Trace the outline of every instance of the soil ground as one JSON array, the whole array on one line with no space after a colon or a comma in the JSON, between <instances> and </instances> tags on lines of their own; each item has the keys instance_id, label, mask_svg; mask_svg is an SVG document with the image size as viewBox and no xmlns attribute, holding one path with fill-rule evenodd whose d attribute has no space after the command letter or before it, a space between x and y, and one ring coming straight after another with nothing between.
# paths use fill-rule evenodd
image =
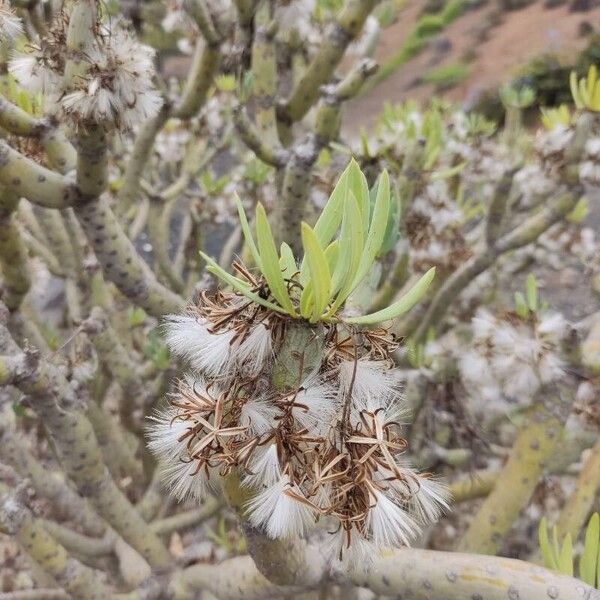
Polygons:
<instances>
[{"instance_id":1,"label":"soil ground","mask_svg":"<svg viewBox=\"0 0 600 600\"><path fill-rule=\"evenodd\" d=\"M461 62L468 64L470 70L469 75L462 83L440 95L468 106L473 104L483 91L497 87L512 77L533 58L546 53L553 53L568 58L584 48L587 43L587 38L578 34L582 22L588 22L596 32L600 31L600 6L584 12L570 12L570 5L566 4L552 8L546 8L543 1L539 0L524 9L500 13L500 23L487 31L486 39L481 40L486 24L497 9L497 2L488 2L481 8L467 12L430 41L425 49L375 88L347 105L344 122L349 133L373 123L385 102L397 102L409 98L425 101L435 92L433 86L419 84L419 78L431 68ZM422 7L422 1L409 1L394 24L385 30L375 55L377 61L382 65L396 52L412 29Z\"/></svg>"}]
</instances>

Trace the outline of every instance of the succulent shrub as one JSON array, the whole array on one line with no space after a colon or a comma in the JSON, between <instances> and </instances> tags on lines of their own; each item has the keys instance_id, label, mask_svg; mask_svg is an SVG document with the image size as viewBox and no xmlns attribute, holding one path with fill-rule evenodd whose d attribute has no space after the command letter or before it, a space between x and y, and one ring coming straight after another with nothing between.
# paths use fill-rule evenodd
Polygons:
<instances>
[{"instance_id":1,"label":"succulent shrub","mask_svg":"<svg viewBox=\"0 0 600 600\"><path fill-rule=\"evenodd\" d=\"M557 511L557 537L576 536L590 513L599 479L598 410L600 325L593 297L566 303L573 272L591 288L600 272L594 229L599 130L595 71L573 83L574 104L545 108L536 133L520 125L531 93L505 91L504 126L435 98L423 106L410 101L386 106L376 126L353 136L343 126L345 105L377 81L377 65L371 56L379 34L400 12L399 2L370 0L216 0L23 2L0 1L0 537L3 597L110 599L192 598L208 592L223 600L317 594L324 598L356 593L447 600L458 598L593 598L591 551L585 551L585 582L555 572L559 550L547 570L536 566L530 531L542 513L550 520ZM462 12L465 3L457 0L421 18L382 76L409 58Z\"/></svg>"}]
</instances>

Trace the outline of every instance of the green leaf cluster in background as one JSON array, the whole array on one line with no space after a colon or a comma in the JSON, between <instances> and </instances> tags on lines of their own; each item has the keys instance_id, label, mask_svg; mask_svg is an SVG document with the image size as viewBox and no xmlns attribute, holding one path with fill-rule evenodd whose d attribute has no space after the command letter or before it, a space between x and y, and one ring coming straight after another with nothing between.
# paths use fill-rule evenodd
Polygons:
<instances>
[{"instance_id":1,"label":"green leaf cluster in background","mask_svg":"<svg viewBox=\"0 0 600 600\"><path fill-rule=\"evenodd\" d=\"M377 134L381 137L390 137L390 135L401 137L403 144L421 144L424 140L425 144L422 150L422 169L431 170L435 165L444 144L443 138L445 129L442 113L445 109L444 104L433 102L426 110L421 111L417 102L409 101L397 104L386 103L381 117L377 125Z\"/></svg>"},{"instance_id":2,"label":"green leaf cluster in background","mask_svg":"<svg viewBox=\"0 0 600 600\"><path fill-rule=\"evenodd\" d=\"M160 370L168 370L171 364L169 350L165 344L159 327L156 327L148 332L143 350L145 357L150 360L155 367Z\"/></svg>"},{"instance_id":3,"label":"green leaf cluster in background","mask_svg":"<svg viewBox=\"0 0 600 600\"><path fill-rule=\"evenodd\" d=\"M589 69L587 77L582 78L578 80L577 75L575 71L571 72L570 79L570 84L572 96L577 109L598 112L600 111L600 80L598 80L598 75L596 66L592 65Z\"/></svg>"},{"instance_id":4,"label":"green leaf cluster in background","mask_svg":"<svg viewBox=\"0 0 600 600\"><path fill-rule=\"evenodd\" d=\"M425 72L420 78L423 83L433 85L438 93L458 85L468 77L470 73L470 67L461 61L432 68Z\"/></svg>"},{"instance_id":5,"label":"green leaf cluster in background","mask_svg":"<svg viewBox=\"0 0 600 600\"><path fill-rule=\"evenodd\" d=\"M516 108L523 109L532 105L535 100L535 90L528 86L523 86L517 87L509 83L503 86L500 90L500 98L505 107L510 108Z\"/></svg>"},{"instance_id":6,"label":"green leaf cluster in background","mask_svg":"<svg viewBox=\"0 0 600 600\"><path fill-rule=\"evenodd\" d=\"M515 312L520 319L527 320L547 310L548 306L547 302L540 302L538 292L539 286L534 274L532 272L527 276L525 294L519 291L515 293Z\"/></svg>"},{"instance_id":7,"label":"green leaf cluster in background","mask_svg":"<svg viewBox=\"0 0 600 600\"><path fill-rule=\"evenodd\" d=\"M29 114L38 117L43 116L43 95L40 93L31 93L19 88L15 79L12 75L9 74L4 76L5 80L5 86L2 92L5 98Z\"/></svg>"},{"instance_id":8,"label":"green leaf cluster in background","mask_svg":"<svg viewBox=\"0 0 600 600\"><path fill-rule=\"evenodd\" d=\"M573 544L570 533L566 535L561 544L559 540L556 525L552 531L552 538L549 537L546 519L542 518L539 528L539 544L544 564L548 568L572 577L574 573L574 560ZM590 586L600 589L600 515L596 512L590 519L585 533L584 548L579 560L579 578Z\"/></svg>"},{"instance_id":9,"label":"green leaf cluster in background","mask_svg":"<svg viewBox=\"0 0 600 600\"><path fill-rule=\"evenodd\" d=\"M374 83L369 88L386 79L399 69L402 65L422 51L433 37L440 34L442 30L450 24L463 13L466 3L462 0L448 0L439 11L434 14L426 14L421 16L415 24L413 29L409 32L400 48L382 65L374 79Z\"/></svg>"},{"instance_id":10,"label":"green leaf cluster in background","mask_svg":"<svg viewBox=\"0 0 600 600\"><path fill-rule=\"evenodd\" d=\"M561 104L559 107L541 108L541 122L546 130L550 131L560 126L563 127L568 127L571 123L572 116L568 107L566 104Z\"/></svg>"},{"instance_id":11,"label":"green leaf cluster in background","mask_svg":"<svg viewBox=\"0 0 600 600\"><path fill-rule=\"evenodd\" d=\"M255 215L255 237L239 199L237 204L241 227L249 251L255 264L262 274L269 290L270 297L266 298L250 287L249 283L225 271L212 259L203 253L209 270L240 293L256 303L294 318L303 318L312 323L343 320L348 323L368 325L393 319L411 309L426 291L434 276L435 269L431 269L401 298L389 307L368 315L342 318L339 313L347 299L368 274L377 258L389 250L397 242L400 211L397 194L392 192L387 171L382 172L374 188L370 191L366 178L353 159L340 177L314 228L302 222L301 233L303 256L300 262L287 243L283 242L278 250L263 206L259 202Z\"/></svg>"}]
</instances>

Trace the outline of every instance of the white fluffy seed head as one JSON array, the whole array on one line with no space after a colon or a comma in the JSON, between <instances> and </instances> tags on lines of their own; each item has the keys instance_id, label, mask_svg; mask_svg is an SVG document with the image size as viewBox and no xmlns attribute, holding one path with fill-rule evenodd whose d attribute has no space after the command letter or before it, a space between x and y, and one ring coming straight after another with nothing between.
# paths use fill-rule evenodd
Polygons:
<instances>
[{"instance_id":1,"label":"white fluffy seed head","mask_svg":"<svg viewBox=\"0 0 600 600\"><path fill-rule=\"evenodd\" d=\"M166 488L180 501L184 501L188 499L204 500L211 490L211 484L204 470L197 472L198 462L182 457L180 458L168 458L162 461L159 466L161 479Z\"/></svg>"},{"instance_id":2,"label":"white fluffy seed head","mask_svg":"<svg viewBox=\"0 0 600 600\"><path fill-rule=\"evenodd\" d=\"M366 360L362 359L357 361L348 360L340 362L339 369L340 395L344 401L350 393L354 407L359 411L364 410L372 412L389 404L400 397L401 379L401 371L393 369L384 361Z\"/></svg>"},{"instance_id":3,"label":"white fluffy seed head","mask_svg":"<svg viewBox=\"0 0 600 600\"><path fill-rule=\"evenodd\" d=\"M16 52L12 55L8 68L11 74L24 89L32 93L41 93L52 96L60 92L61 82L62 84L61 75L50 68L40 58L39 52L26 53Z\"/></svg>"},{"instance_id":4,"label":"white fluffy seed head","mask_svg":"<svg viewBox=\"0 0 600 600\"><path fill-rule=\"evenodd\" d=\"M325 434L331 425L339 408L339 402L337 390L317 377L311 377L304 382L296 395L292 412L294 418L302 428L306 428L309 435L321 436Z\"/></svg>"},{"instance_id":5,"label":"white fluffy seed head","mask_svg":"<svg viewBox=\"0 0 600 600\"><path fill-rule=\"evenodd\" d=\"M484 355L479 351L472 349L465 352L461 355L459 365L461 374L464 380L472 383L476 382L481 383L483 378L487 383L491 376L488 361Z\"/></svg>"},{"instance_id":6,"label":"white fluffy seed head","mask_svg":"<svg viewBox=\"0 0 600 600\"><path fill-rule=\"evenodd\" d=\"M109 30L90 41L86 53L87 68L78 78L70 82L62 99L63 112L77 123L93 122L103 126L116 126L127 130L156 115L162 104L161 94L155 89L152 79L155 72L153 60L154 52L151 48L138 43L122 25L116 24Z\"/></svg>"},{"instance_id":7,"label":"white fluffy seed head","mask_svg":"<svg viewBox=\"0 0 600 600\"><path fill-rule=\"evenodd\" d=\"M330 533L324 544L324 550L331 563L340 563L344 566L363 565L369 565L378 554L378 549L374 542L367 540L353 525L350 530L350 540L348 540L348 532L341 528L334 532Z\"/></svg>"},{"instance_id":8,"label":"white fluffy seed head","mask_svg":"<svg viewBox=\"0 0 600 600\"><path fill-rule=\"evenodd\" d=\"M253 326L252 330L235 351L235 360L242 373L252 376L257 376L265 367L272 357L273 351L272 346L271 333L267 326L261 322Z\"/></svg>"},{"instance_id":9,"label":"white fluffy seed head","mask_svg":"<svg viewBox=\"0 0 600 600\"><path fill-rule=\"evenodd\" d=\"M14 10L6 0L0 0L0 42L5 43L11 43L22 33L23 29L21 19L16 14Z\"/></svg>"},{"instance_id":10,"label":"white fluffy seed head","mask_svg":"<svg viewBox=\"0 0 600 600\"><path fill-rule=\"evenodd\" d=\"M409 544L419 534L419 527L413 517L404 509L394 502L382 491L374 489L372 493L372 506L369 511L367 521L367 526L374 542L379 548L393 548Z\"/></svg>"},{"instance_id":11,"label":"white fluffy seed head","mask_svg":"<svg viewBox=\"0 0 600 600\"><path fill-rule=\"evenodd\" d=\"M283 3L277 3L275 11L274 17L278 25L278 31L285 35L288 32L294 30L304 39L318 44L318 34L312 22L311 16L316 4L315 0L292 0L291 2Z\"/></svg>"},{"instance_id":12,"label":"white fluffy seed head","mask_svg":"<svg viewBox=\"0 0 600 600\"><path fill-rule=\"evenodd\" d=\"M186 433L190 426L190 422L178 418L178 410L174 408L169 407L150 416L147 428L148 447L155 455L159 459L164 458L177 459L182 453L186 446L179 441L180 437Z\"/></svg>"},{"instance_id":13,"label":"white fluffy seed head","mask_svg":"<svg viewBox=\"0 0 600 600\"><path fill-rule=\"evenodd\" d=\"M230 356L231 344L235 335L233 331L214 333L209 332L205 321L201 318L188 315L168 315L164 326L166 343L172 353L189 362L193 369L210 377L224 377L229 374L231 365Z\"/></svg>"},{"instance_id":14,"label":"white fluffy seed head","mask_svg":"<svg viewBox=\"0 0 600 600\"><path fill-rule=\"evenodd\" d=\"M268 488L277 484L281 478L281 472L277 450L277 446L274 443L267 446L258 448L253 454L247 468L247 472L243 475L242 480L243 485L261 489Z\"/></svg>"},{"instance_id":15,"label":"white fluffy seed head","mask_svg":"<svg viewBox=\"0 0 600 600\"><path fill-rule=\"evenodd\" d=\"M113 22L110 28L104 26L98 34L87 39L81 65L81 71L78 76L70 80L65 79L64 24L58 21L39 42L39 47L32 47L28 53L16 53L10 61L9 69L21 86L32 92L42 92L45 96L50 110L55 106L76 126L92 123L109 128L118 127L121 131L130 129L157 114L163 103L162 97L153 84L154 69L154 51L149 47L142 45L119 22Z\"/></svg>"},{"instance_id":16,"label":"white fluffy seed head","mask_svg":"<svg viewBox=\"0 0 600 600\"><path fill-rule=\"evenodd\" d=\"M393 466L403 445L396 435L398 415L402 408L399 386L406 373L392 368L392 361L381 359L382 349L372 350L366 333L363 357L356 361L344 360L348 355L336 346L324 354L327 358L295 389L280 391L271 386L265 372L273 351L268 322L247 323L245 307L236 304L236 296L223 293L216 300L191 308L187 314L169 316L165 325L166 342L174 355L186 360L195 371L202 373L200 395L194 396L193 383L179 384L176 410L157 417L151 444L154 452L172 457L164 471L167 483L179 497L204 494L209 481L201 469L198 482L190 475L201 468L238 465L242 484L252 496L245 506L250 523L272 538L300 537L324 514L342 527L333 544L335 555L344 549L351 528L351 546L343 553L346 557L372 554L374 549L408 544L419 531L419 524L432 521L447 507L442 487L434 482L408 488L403 480L418 480L419 475L406 466ZM196 451L189 439L191 433L174 420L174 415L188 419L189 426L198 428ZM352 465L365 469L365 477L357 482ZM273 318L267 313L253 312L256 321ZM349 418L346 431L340 427L342 413ZM340 435L348 444L337 447ZM348 400L350 412L340 410ZM182 430L172 432L173 423ZM194 455L193 464L184 460ZM217 394L216 386L227 393ZM223 331L225 321L230 329Z\"/></svg>"},{"instance_id":17,"label":"white fluffy seed head","mask_svg":"<svg viewBox=\"0 0 600 600\"><path fill-rule=\"evenodd\" d=\"M497 318L484 309L480 309L472 321L473 339L473 347L460 356L459 365L462 379L470 394L476 399L487 398L490 390L495 390L493 400L499 400L501 404L507 401L527 404L542 385L555 381L563 375L564 362L560 356L560 345L567 332L567 324L563 316L558 313L544 313L536 321L528 322L511 319Z\"/></svg>"},{"instance_id":18,"label":"white fluffy seed head","mask_svg":"<svg viewBox=\"0 0 600 600\"><path fill-rule=\"evenodd\" d=\"M563 340L567 334L568 324L563 315L556 312L548 312L542 316L537 326L537 330L538 334L548 341L557 344Z\"/></svg>"},{"instance_id":19,"label":"white fluffy seed head","mask_svg":"<svg viewBox=\"0 0 600 600\"><path fill-rule=\"evenodd\" d=\"M240 420L240 424L248 428L248 432L252 435L263 435L269 432L276 427L276 418L279 413L276 407L266 400L258 398L259 399L250 399L245 402L241 409Z\"/></svg>"},{"instance_id":20,"label":"white fluffy seed head","mask_svg":"<svg viewBox=\"0 0 600 600\"><path fill-rule=\"evenodd\" d=\"M231 344L235 334L232 330L213 334L209 333L205 340L204 347L202 351L192 356L190 360L191 366L197 371L205 374L210 377L224 377L230 374L230 356Z\"/></svg>"},{"instance_id":21,"label":"white fluffy seed head","mask_svg":"<svg viewBox=\"0 0 600 600\"><path fill-rule=\"evenodd\" d=\"M475 341L482 340L491 336L496 328L495 319L486 309L479 309L472 320L472 328Z\"/></svg>"},{"instance_id":22,"label":"white fluffy seed head","mask_svg":"<svg viewBox=\"0 0 600 600\"><path fill-rule=\"evenodd\" d=\"M571 142L574 135L574 129L563 125L559 125L550 131L540 130L536 136L535 147L538 153L544 158L549 158L560 155L564 152Z\"/></svg>"},{"instance_id":23,"label":"white fluffy seed head","mask_svg":"<svg viewBox=\"0 0 600 600\"><path fill-rule=\"evenodd\" d=\"M187 315L177 315L173 314L166 316L164 324L165 341L170 351L178 357L187 360L197 352L202 351L204 346L206 337L209 335L206 326L206 322L198 317L194 317Z\"/></svg>"},{"instance_id":24,"label":"white fluffy seed head","mask_svg":"<svg viewBox=\"0 0 600 600\"><path fill-rule=\"evenodd\" d=\"M414 487L412 496L409 505L411 511L421 523L426 524L437 521L443 513L449 511L449 492L446 486L438 481L427 477L417 476L414 481Z\"/></svg>"},{"instance_id":25,"label":"white fluffy seed head","mask_svg":"<svg viewBox=\"0 0 600 600\"><path fill-rule=\"evenodd\" d=\"M289 493L290 491L302 497L302 493L297 486L291 486L288 475L283 475L278 482L259 493L250 500L246 506L249 513L249 521L256 527L264 528L268 536L273 539L292 537L301 537L315 521L313 510L307 505L292 497Z\"/></svg>"}]
</instances>

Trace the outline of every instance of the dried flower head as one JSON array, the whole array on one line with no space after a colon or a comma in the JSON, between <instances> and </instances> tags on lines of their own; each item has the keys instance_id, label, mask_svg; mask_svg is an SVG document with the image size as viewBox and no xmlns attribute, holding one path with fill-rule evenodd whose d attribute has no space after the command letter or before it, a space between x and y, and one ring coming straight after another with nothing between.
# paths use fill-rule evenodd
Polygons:
<instances>
[{"instance_id":1,"label":"dried flower head","mask_svg":"<svg viewBox=\"0 0 600 600\"><path fill-rule=\"evenodd\" d=\"M343 323L326 323L305 353L312 355L320 345L320 360L307 376L282 390L274 386L270 380L274 361L291 329L300 326L293 319L246 300L239 292L218 292L212 299L205 295L185 315L169 317L165 326L167 342L172 352L188 363L191 376L179 382L170 400L170 406L152 418L149 446L162 461L166 483L178 497L201 496L222 476L238 470L243 485L252 492L247 507L250 521L273 538L301 535L327 517L334 520L343 538L337 542L337 552L367 542L378 548L408 544L417 534L421 525L435 520L448 505L443 486L410 468L402 457L406 444L398 418L403 411L399 374L394 368L389 354L398 346L396 340L383 329L363 331Z\"/></svg>"},{"instance_id":2,"label":"dried flower head","mask_svg":"<svg viewBox=\"0 0 600 600\"><path fill-rule=\"evenodd\" d=\"M14 39L20 35L23 29L21 19L18 17L8 1L4 0L0 0L0 43L11 43Z\"/></svg>"},{"instance_id":3,"label":"dried flower head","mask_svg":"<svg viewBox=\"0 0 600 600\"><path fill-rule=\"evenodd\" d=\"M15 54L9 63L9 69L20 85L33 92L42 92L46 96L57 100L57 105L76 126L92 123L108 127L118 127L126 130L155 115L162 104L161 94L155 89L152 79L154 75L154 50L138 43L122 24L115 22L109 27L99 27L96 36L91 39L83 56L81 72L70 81L65 81L66 22L64 18L58 18L36 45L30 45L25 52Z\"/></svg>"},{"instance_id":4,"label":"dried flower head","mask_svg":"<svg viewBox=\"0 0 600 600\"><path fill-rule=\"evenodd\" d=\"M117 26L99 36L87 57L88 66L84 74L76 78L62 99L63 111L78 124L91 122L103 125L129 129L156 114L162 104L161 94L155 89L152 79L154 75L154 51L150 47L140 44L121 26Z\"/></svg>"},{"instance_id":5,"label":"dried flower head","mask_svg":"<svg viewBox=\"0 0 600 600\"><path fill-rule=\"evenodd\" d=\"M564 363L561 357L560 346L567 332L567 323L560 313L548 312L541 315L533 314L524 319L511 312L498 317L481 308L472 320L473 340L471 348L462 355L459 366L462 379L472 397L478 400L482 399L489 401L480 405L487 411L490 403L506 408L509 404L528 405L542 386L553 382L563 376Z\"/></svg>"},{"instance_id":6,"label":"dried flower head","mask_svg":"<svg viewBox=\"0 0 600 600\"><path fill-rule=\"evenodd\" d=\"M25 46L24 51L14 52L9 63L9 71L23 88L33 93L40 92L53 99L58 97L62 90L62 82L65 65L65 53L67 30L67 19L62 15L55 18L51 25L35 43L30 42Z\"/></svg>"},{"instance_id":7,"label":"dried flower head","mask_svg":"<svg viewBox=\"0 0 600 600\"><path fill-rule=\"evenodd\" d=\"M463 218L460 210L449 194L446 184L443 180L429 184L411 204L405 219L406 234L411 248L410 256L412 270L422 273L433 266L454 269L469 257L469 251L462 232Z\"/></svg>"}]
</instances>

